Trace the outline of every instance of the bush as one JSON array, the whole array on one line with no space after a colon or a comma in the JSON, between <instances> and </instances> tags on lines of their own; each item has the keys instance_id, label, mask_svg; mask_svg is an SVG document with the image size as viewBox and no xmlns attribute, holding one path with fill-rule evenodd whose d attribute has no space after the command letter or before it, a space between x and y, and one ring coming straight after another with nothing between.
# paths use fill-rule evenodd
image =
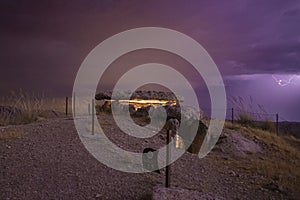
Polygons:
<instances>
[{"instance_id":1,"label":"bush","mask_svg":"<svg viewBox=\"0 0 300 200\"><path fill-rule=\"evenodd\" d=\"M250 127L254 127L255 126L254 124L254 120L250 115L245 112L240 112L238 115L238 121L237 119L238 123L239 123L244 126Z\"/></svg>"},{"instance_id":2,"label":"bush","mask_svg":"<svg viewBox=\"0 0 300 200\"><path fill-rule=\"evenodd\" d=\"M262 123L261 128L261 129L267 131L271 132L275 132L276 130L274 123L268 119L267 119Z\"/></svg>"},{"instance_id":3,"label":"bush","mask_svg":"<svg viewBox=\"0 0 300 200\"><path fill-rule=\"evenodd\" d=\"M253 98L250 96L249 100L245 99L241 97L231 97L231 99L230 99L232 103L237 109L236 108L237 111L235 116L237 120L237 122L243 126L247 127L258 128L267 131L271 132L275 132L276 130L274 123L267 118L264 117L269 115L263 106L259 104L254 104Z\"/></svg>"}]
</instances>

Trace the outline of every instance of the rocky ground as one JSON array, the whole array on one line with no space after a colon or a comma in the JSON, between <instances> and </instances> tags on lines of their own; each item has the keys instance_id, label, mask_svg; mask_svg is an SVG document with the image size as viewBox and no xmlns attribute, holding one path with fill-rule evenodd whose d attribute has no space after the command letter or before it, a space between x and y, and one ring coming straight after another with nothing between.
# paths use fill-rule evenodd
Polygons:
<instances>
[{"instance_id":1,"label":"rocky ground","mask_svg":"<svg viewBox=\"0 0 300 200\"><path fill-rule=\"evenodd\" d=\"M294 151L299 143L294 144L293 150L282 151L280 146L275 143L270 143L261 136L253 136L247 131L243 134L233 128L224 130L217 145L211 153L201 160L194 154L187 153L171 165L171 189L167 190L163 189L164 179L164 170L161 170L161 174L154 173L134 174L121 172L110 168L97 161L85 148L81 142L75 128L73 120L69 118L58 118L54 119L46 119L26 125L0 127L0 199L143 199L253 199L297 199L300 194L299 171L292 171L293 168L299 170L299 160L294 155ZM144 143L150 144L155 141L163 145L165 137L163 133L157 136L157 140L143 141L140 145L138 140L125 136L112 122L112 116L104 113L100 118L100 123L109 138L123 148L129 150L136 150L143 147ZM272 169L274 161L279 163L276 170ZM286 171L287 166L291 166L290 171ZM270 165L271 169L266 169Z\"/></svg>"}]
</instances>

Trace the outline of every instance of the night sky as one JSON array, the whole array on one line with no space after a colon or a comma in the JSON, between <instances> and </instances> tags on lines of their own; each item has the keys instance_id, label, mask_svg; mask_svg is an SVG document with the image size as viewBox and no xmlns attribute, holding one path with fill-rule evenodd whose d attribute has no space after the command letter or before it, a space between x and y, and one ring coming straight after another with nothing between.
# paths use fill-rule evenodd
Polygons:
<instances>
[{"instance_id":1,"label":"night sky","mask_svg":"<svg viewBox=\"0 0 300 200\"><path fill-rule=\"evenodd\" d=\"M253 0L209 1L190 0L186 1L174 0L163 1L159 0L144 1L136 0L104 0L92 1L80 0L42 1L0 0L0 43L1 77L0 92L1 96L6 95L12 90L17 90L21 88L50 96L62 96L71 95L76 74L81 64L90 51L101 42L110 36L129 29L148 26L169 28L185 33L196 40L206 49L217 65L223 77L228 96L240 96L247 99L251 96L255 103L263 105L269 113L279 113L281 120L300 121L300 1L292 0L281 0L257 1ZM185 72L193 84L200 98L204 96L201 106L205 109L209 106L206 88L201 77L194 76L187 63L166 52L146 50L147 51L130 53L114 62L111 67L117 69L117 73L107 73L102 82L103 88L109 88L111 83L118 78L118 74L138 64L150 62L161 62Z\"/></svg>"}]
</instances>

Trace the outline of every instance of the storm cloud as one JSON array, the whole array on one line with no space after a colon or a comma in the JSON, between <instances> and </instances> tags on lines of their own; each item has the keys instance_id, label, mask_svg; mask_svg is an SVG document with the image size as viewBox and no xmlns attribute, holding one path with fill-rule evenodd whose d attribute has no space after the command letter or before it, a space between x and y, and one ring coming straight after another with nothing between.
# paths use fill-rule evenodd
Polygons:
<instances>
[{"instance_id":1,"label":"storm cloud","mask_svg":"<svg viewBox=\"0 0 300 200\"><path fill-rule=\"evenodd\" d=\"M163 1L157 0L146 1L130 0L109 0L93 1L77 0L72 1L0 0L0 42L1 78L0 93L4 95L10 91L20 88L44 93L50 96L59 96L70 95L77 71L84 59L92 49L105 39L115 34L132 28L152 26L170 28L189 35L201 44L208 52L214 60L225 78L248 74L300 74L300 1L292 0L283 1L279 0L259 1L248 0L218 1L204 1L192 0L188 1L172 0ZM125 60L127 67L132 63L140 63L151 60L139 53L140 57L140 62ZM232 81L225 81L231 93L241 89L234 89ZM248 82L239 80L240 88L247 87ZM117 78L112 74L108 74L107 80ZM169 58L161 58L168 63ZM199 80L199 88L203 87Z\"/></svg>"}]
</instances>

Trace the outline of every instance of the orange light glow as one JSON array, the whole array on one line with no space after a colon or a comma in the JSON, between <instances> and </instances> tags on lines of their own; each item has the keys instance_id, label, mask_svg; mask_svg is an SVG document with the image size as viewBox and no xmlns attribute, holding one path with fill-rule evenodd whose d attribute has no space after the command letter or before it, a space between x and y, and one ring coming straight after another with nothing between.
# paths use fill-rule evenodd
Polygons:
<instances>
[{"instance_id":1,"label":"orange light glow","mask_svg":"<svg viewBox=\"0 0 300 200\"><path fill-rule=\"evenodd\" d=\"M152 106L156 108L158 106L165 106L167 105L174 106L176 105L176 101L174 100L161 100L151 99L147 100L141 99L135 99L131 100L119 100L119 103L124 105L125 104L130 104L134 106L135 110L139 109L140 108L145 107Z\"/></svg>"}]
</instances>

